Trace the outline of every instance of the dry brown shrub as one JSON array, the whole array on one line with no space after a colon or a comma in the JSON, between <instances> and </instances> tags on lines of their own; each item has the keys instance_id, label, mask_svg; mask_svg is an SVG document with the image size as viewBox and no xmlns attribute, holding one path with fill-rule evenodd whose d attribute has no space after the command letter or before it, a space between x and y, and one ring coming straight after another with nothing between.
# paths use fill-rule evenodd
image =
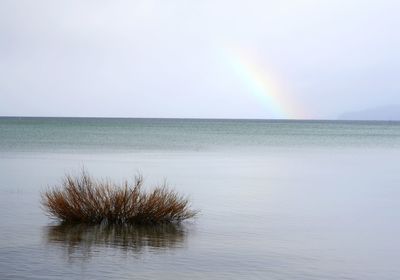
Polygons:
<instances>
[{"instance_id":1,"label":"dry brown shrub","mask_svg":"<svg viewBox=\"0 0 400 280\"><path fill-rule=\"evenodd\" d=\"M42 198L41 203L46 213L51 217L66 223L74 223L97 224L105 223L110 224L157 224L179 222L194 217L198 212L190 209L189 200L185 197L170 189L165 185L155 188L151 191L147 192L142 189L143 181L143 176L137 176L132 183L125 181L119 185L110 181L102 180L95 180L84 171L82 171L81 175L77 176L66 175L61 185L49 189L42 193Z\"/></svg>"}]
</instances>

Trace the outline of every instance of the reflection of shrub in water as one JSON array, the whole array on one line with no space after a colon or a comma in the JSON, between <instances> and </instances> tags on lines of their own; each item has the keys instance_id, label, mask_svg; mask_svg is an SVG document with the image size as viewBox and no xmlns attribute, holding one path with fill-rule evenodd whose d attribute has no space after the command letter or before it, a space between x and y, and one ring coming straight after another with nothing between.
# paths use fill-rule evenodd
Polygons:
<instances>
[{"instance_id":1,"label":"reflection of shrub in water","mask_svg":"<svg viewBox=\"0 0 400 280\"><path fill-rule=\"evenodd\" d=\"M83 250L84 255L90 255L91 251L93 247L105 247L118 248L127 251L131 251L139 253L146 249L150 249L157 251L164 249L182 247L185 240L186 233L182 225L176 224L168 224L153 226L111 225L95 225L75 224L71 225L65 224L47 227L47 242L54 245L60 245L68 250L69 253L73 253L77 250Z\"/></svg>"}]
</instances>

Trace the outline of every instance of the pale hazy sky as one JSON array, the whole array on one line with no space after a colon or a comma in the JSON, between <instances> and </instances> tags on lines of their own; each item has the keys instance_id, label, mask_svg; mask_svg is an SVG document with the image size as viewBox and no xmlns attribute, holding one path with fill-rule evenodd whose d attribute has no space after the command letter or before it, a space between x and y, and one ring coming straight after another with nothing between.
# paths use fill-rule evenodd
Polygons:
<instances>
[{"instance_id":1,"label":"pale hazy sky","mask_svg":"<svg viewBox=\"0 0 400 280\"><path fill-rule=\"evenodd\" d=\"M292 117L323 118L335 118L343 112L400 103L400 1L331 0L285 1L184 0L136 1L35 1L1 0L0 5L0 115L45 116L160 117L257 118Z\"/></svg>"}]
</instances>

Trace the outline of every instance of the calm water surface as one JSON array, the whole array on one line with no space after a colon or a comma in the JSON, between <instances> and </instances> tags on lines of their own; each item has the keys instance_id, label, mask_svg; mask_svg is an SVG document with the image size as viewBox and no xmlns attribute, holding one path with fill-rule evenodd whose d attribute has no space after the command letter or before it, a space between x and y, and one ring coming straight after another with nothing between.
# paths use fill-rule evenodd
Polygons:
<instances>
[{"instance_id":1,"label":"calm water surface","mask_svg":"<svg viewBox=\"0 0 400 280\"><path fill-rule=\"evenodd\" d=\"M261 121L228 120L89 119L36 118L0 118L0 279L363 279L400 279L400 175L399 170L400 148L400 123L392 122ZM193 221L174 226L152 227L60 226L47 218L39 207L40 192L47 186L57 184L65 172L78 173L83 166L97 177L108 178L118 181L131 178L140 171L144 175L148 187L162 183L165 178L173 188L190 196L194 207L202 213Z\"/></svg>"}]
</instances>

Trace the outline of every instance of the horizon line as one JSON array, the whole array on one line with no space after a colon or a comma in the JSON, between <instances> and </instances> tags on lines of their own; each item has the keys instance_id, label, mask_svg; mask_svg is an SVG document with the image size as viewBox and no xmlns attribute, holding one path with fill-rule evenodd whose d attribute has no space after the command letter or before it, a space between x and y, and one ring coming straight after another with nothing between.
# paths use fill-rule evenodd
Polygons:
<instances>
[{"instance_id":1,"label":"horizon line","mask_svg":"<svg viewBox=\"0 0 400 280\"><path fill-rule=\"evenodd\" d=\"M387 120L367 119L363 120L357 119L318 119L284 118L228 118L192 117L110 117L88 116L34 116L12 115L0 115L0 118L39 118L70 119L137 119L172 120L235 120L272 121L299 121L303 122L310 121L328 121L351 122L400 122L400 120Z\"/></svg>"}]
</instances>

